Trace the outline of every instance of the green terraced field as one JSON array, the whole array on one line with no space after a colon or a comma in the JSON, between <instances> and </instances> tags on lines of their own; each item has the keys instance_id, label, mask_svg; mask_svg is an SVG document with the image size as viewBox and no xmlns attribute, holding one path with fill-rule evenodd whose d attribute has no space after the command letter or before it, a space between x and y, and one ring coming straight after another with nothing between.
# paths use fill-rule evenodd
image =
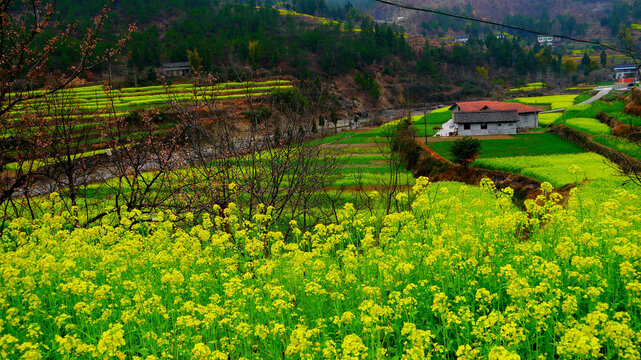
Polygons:
<instances>
[{"instance_id":1,"label":"green terraced field","mask_svg":"<svg viewBox=\"0 0 641 360\"><path fill-rule=\"evenodd\" d=\"M537 105L550 106L551 109L557 109L566 108L574 104L574 100L579 95L551 95L553 96L525 97L516 98L515 101L525 104L530 105L536 106Z\"/></svg>"},{"instance_id":2,"label":"green terraced field","mask_svg":"<svg viewBox=\"0 0 641 360\"><path fill-rule=\"evenodd\" d=\"M587 133L591 135L607 135L611 134L611 128L605 124L601 123L597 119L589 118L574 118L566 120L565 124L568 126L580 131Z\"/></svg>"},{"instance_id":3,"label":"green terraced field","mask_svg":"<svg viewBox=\"0 0 641 360\"><path fill-rule=\"evenodd\" d=\"M535 156L561 154L572 154L583 153L584 151L574 144L561 139L552 133L543 133L539 134L522 134L512 135L514 139L494 140L480 140L482 148L480 158L502 158L520 156ZM454 158L449 150L452 144L450 141L440 141L438 142L429 142L428 146L442 156L452 161Z\"/></svg>"},{"instance_id":4,"label":"green terraced field","mask_svg":"<svg viewBox=\"0 0 641 360\"><path fill-rule=\"evenodd\" d=\"M73 114L79 118L92 116L97 112L108 112L115 113L115 116L124 116L128 112L145 108L169 105L173 102L192 102L208 100L215 100L220 101L250 97L262 97L278 91L285 91L293 88L291 82L286 80L269 80L271 81L242 83L236 82L224 83L206 87L197 87L192 84L184 84L164 86L154 86L135 88L126 88L106 91L102 85L66 89L46 98L38 98L20 105L7 114L9 119L18 120L27 112L33 112L40 115L44 104L53 102L68 109L73 109ZM35 95L43 94L46 90L38 90L31 93ZM10 94L9 98L17 96L15 94Z\"/></svg>"},{"instance_id":5,"label":"green terraced field","mask_svg":"<svg viewBox=\"0 0 641 360\"><path fill-rule=\"evenodd\" d=\"M584 180L609 179L614 179L616 176L615 170L606 164L605 158L599 155L592 153L583 153L581 154L571 154L536 156L521 156L501 158L485 158L477 159L473 164L473 166L494 170L506 171L520 174L534 178L543 181L547 181L556 187L560 187L572 183Z\"/></svg>"},{"instance_id":6,"label":"green terraced field","mask_svg":"<svg viewBox=\"0 0 641 360\"><path fill-rule=\"evenodd\" d=\"M584 92L580 94L575 98L574 103L577 104L581 103L591 98L593 95L592 91L584 91Z\"/></svg>"},{"instance_id":7,"label":"green terraced field","mask_svg":"<svg viewBox=\"0 0 641 360\"><path fill-rule=\"evenodd\" d=\"M539 114L539 124L543 126L547 126L553 123L563 115L562 113L548 113L544 114Z\"/></svg>"},{"instance_id":8,"label":"green terraced field","mask_svg":"<svg viewBox=\"0 0 641 360\"><path fill-rule=\"evenodd\" d=\"M599 100L589 105L574 105L567 108L567 109L559 119L555 121L555 124L563 124L570 119L577 118L595 118L600 111L613 117L622 123L632 125L641 126L641 118L639 117L623 113L625 105L623 102L616 100L611 102Z\"/></svg>"},{"instance_id":9,"label":"green terraced field","mask_svg":"<svg viewBox=\"0 0 641 360\"><path fill-rule=\"evenodd\" d=\"M536 90L545 88L547 84L540 82L536 82L538 83L529 83L524 86L516 88L509 89L510 94L511 93L516 92L524 92Z\"/></svg>"},{"instance_id":10,"label":"green terraced field","mask_svg":"<svg viewBox=\"0 0 641 360\"><path fill-rule=\"evenodd\" d=\"M639 145L622 138L611 136L606 135L604 136L597 136L593 137L594 141L601 144L616 150L631 157L641 160L641 148Z\"/></svg>"},{"instance_id":11,"label":"green terraced field","mask_svg":"<svg viewBox=\"0 0 641 360\"><path fill-rule=\"evenodd\" d=\"M98 154L105 151L101 143L102 119L111 118L121 118L134 111L152 108L165 108L175 103L195 103L199 101L221 101L251 97L264 97L276 92L294 89L291 82L286 80L270 80L261 82L228 82L205 87L197 87L192 84L183 84L107 90L101 85L64 89L52 95L21 103L5 115L6 125L2 138L16 135L28 137L31 130L36 132L54 128L54 121L48 126L48 120L56 119L60 121L60 114L65 114L65 125L76 135L75 143L81 145L77 147L75 156L79 158ZM52 161L45 159L33 159L23 164L11 163L5 165L4 169L15 170L27 167L37 168ZM33 116L41 121L25 126L21 125L24 116ZM156 133L163 133L176 124L165 122L159 125ZM133 133L127 135L129 139L136 140L141 136L140 129L134 129ZM44 95L46 90L37 90L32 92L33 95ZM9 99L18 95L13 93L8 95Z\"/></svg>"}]
</instances>

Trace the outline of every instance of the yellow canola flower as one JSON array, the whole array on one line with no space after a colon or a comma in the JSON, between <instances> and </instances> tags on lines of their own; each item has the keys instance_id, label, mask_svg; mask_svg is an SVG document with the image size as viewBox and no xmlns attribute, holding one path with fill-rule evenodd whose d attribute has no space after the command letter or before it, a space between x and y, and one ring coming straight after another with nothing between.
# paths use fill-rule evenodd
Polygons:
<instances>
[{"instance_id":1,"label":"yellow canola flower","mask_svg":"<svg viewBox=\"0 0 641 360\"><path fill-rule=\"evenodd\" d=\"M358 335L354 334L350 334L345 336L341 345L342 351L342 360L356 360L363 359L367 358L368 354L367 353L368 347L365 346L362 340Z\"/></svg>"},{"instance_id":2,"label":"yellow canola flower","mask_svg":"<svg viewBox=\"0 0 641 360\"><path fill-rule=\"evenodd\" d=\"M490 351L488 357L489 360L520 360L521 358L519 355L513 352L506 349L502 346L494 346Z\"/></svg>"},{"instance_id":3,"label":"yellow canola flower","mask_svg":"<svg viewBox=\"0 0 641 360\"><path fill-rule=\"evenodd\" d=\"M118 348L125 346L124 332L122 324L110 324L109 329L103 332L101 336L96 349L98 354L113 357L117 357L124 360L125 356Z\"/></svg>"},{"instance_id":4,"label":"yellow canola flower","mask_svg":"<svg viewBox=\"0 0 641 360\"><path fill-rule=\"evenodd\" d=\"M202 224L186 227L176 221L186 214L174 215L167 211L141 228L101 224L89 229L69 227L64 216L49 216L44 220L13 220L2 235L2 244L19 244L0 253L0 358L162 358L291 358L310 359L365 358L434 359L455 355L459 359L578 358L607 358L640 359L641 323L637 310L641 305L639 201L631 193L607 192L592 214L560 203L552 194L530 201L525 212L512 204L510 191L499 191L488 181L483 189L471 186L460 192L460 184L431 184L425 179L404 211L377 217L350 204L339 210L340 221L303 229L301 221L281 230L262 217L269 209L259 210L261 216L250 218L238 204L201 218ZM131 210L125 217L130 221L147 216ZM532 346L542 337L550 340L545 349Z\"/></svg>"}]
</instances>

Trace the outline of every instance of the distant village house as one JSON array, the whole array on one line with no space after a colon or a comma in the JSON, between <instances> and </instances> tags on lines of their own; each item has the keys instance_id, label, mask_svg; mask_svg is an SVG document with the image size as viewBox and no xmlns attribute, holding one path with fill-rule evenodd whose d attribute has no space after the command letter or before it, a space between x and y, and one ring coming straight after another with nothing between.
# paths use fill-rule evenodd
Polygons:
<instances>
[{"instance_id":1,"label":"distant village house","mask_svg":"<svg viewBox=\"0 0 641 360\"><path fill-rule=\"evenodd\" d=\"M467 43L469 41L470 37L469 35L465 35L463 36L456 36L454 41L456 42L454 43Z\"/></svg>"},{"instance_id":2,"label":"distant village house","mask_svg":"<svg viewBox=\"0 0 641 360\"><path fill-rule=\"evenodd\" d=\"M455 104L449 109L453 111L453 117L449 126L455 130L454 134L462 136L469 135L486 135L509 134L515 134L520 131L538 127L538 110L531 106L515 103L492 101L476 101L472 102L460 102Z\"/></svg>"},{"instance_id":3,"label":"distant village house","mask_svg":"<svg viewBox=\"0 0 641 360\"><path fill-rule=\"evenodd\" d=\"M180 77L189 74L191 70L190 63L188 62L176 62L172 63L163 63L160 71L164 76L169 77Z\"/></svg>"},{"instance_id":4,"label":"distant village house","mask_svg":"<svg viewBox=\"0 0 641 360\"><path fill-rule=\"evenodd\" d=\"M539 44L543 46L548 45L553 45L555 41L555 38L551 36L538 36L537 40Z\"/></svg>"},{"instance_id":5,"label":"distant village house","mask_svg":"<svg viewBox=\"0 0 641 360\"><path fill-rule=\"evenodd\" d=\"M634 64L621 64L614 67L615 78L617 85L622 86L626 86L634 83L639 81L638 65Z\"/></svg>"}]
</instances>

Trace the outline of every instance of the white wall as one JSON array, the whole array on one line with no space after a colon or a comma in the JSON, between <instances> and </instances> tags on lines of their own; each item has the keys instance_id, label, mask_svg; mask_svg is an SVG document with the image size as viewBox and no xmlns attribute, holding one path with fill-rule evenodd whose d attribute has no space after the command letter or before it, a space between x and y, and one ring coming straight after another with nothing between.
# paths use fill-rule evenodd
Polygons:
<instances>
[{"instance_id":1,"label":"white wall","mask_svg":"<svg viewBox=\"0 0 641 360\"><path fill-rule=\"evenodd\" d=\"M515 122L511 123L487 123L487 129L481 129L481 124L478 123L470 124L470 130L465 130L464 124L458 124L458 136L475 135L487 135L510 134L517 134L517 127Z\"/></svg>"},{"instance_id":2,"label":"white wall","mask_svg":"<svg viewBox=\"0 0 641 360\"><path fill-rule=\"evenodd\" d=\"M531 113L527 114L520 114L519 117L519 121L517 125L518 130L519 129L526 129L537 128L538 126L538 113Z\"/></svg>"}]
</instances>

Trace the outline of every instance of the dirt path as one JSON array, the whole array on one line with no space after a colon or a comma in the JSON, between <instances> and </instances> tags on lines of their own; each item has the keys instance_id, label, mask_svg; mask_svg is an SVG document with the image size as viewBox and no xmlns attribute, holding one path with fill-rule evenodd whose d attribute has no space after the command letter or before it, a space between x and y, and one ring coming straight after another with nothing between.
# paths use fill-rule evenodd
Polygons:
<instances>
[{"instance_id":1,"label":"dirt path","mask_svg":"<svg viewBox=\"0 0 641 360\"><path fill-rule=\"evenodd\" d=\"M578 105L582 105L591 104L596 101L600 99L606 95L609 94L612 89L612 87L608 87L600 90L599 91L596 95L589 99L578 104Z\"/></svg>"}]
</instances>

